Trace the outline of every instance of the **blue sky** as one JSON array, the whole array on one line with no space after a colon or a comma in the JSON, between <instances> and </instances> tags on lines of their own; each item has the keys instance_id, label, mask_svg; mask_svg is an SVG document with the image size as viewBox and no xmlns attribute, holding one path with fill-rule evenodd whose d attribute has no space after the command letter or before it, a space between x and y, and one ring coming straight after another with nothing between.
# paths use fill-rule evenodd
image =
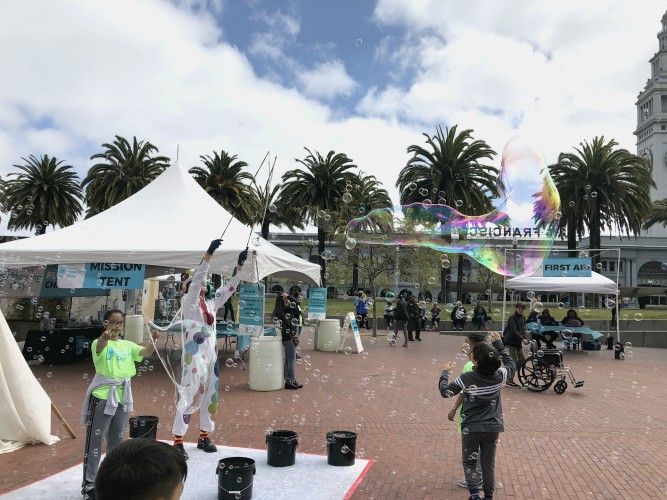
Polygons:
<instances>
[{"instance_id":1,"label":"blue sky","mask_svg":"<svg viewBox=\"0 0 667 500\"><path fill-rule=\"evenodd\" d=\"M522 135L552 163L563 152L596 135L615 138L621 146L635 151L636 97L650 75L649 59L658 49L656 36L665 7L664 0L645 0L640 10L632 0L600 0L582 5L576 0L522 0L383 0L369 1L119 0L104 3L57 0L7 0L0 25L0 54L4 73L13 76L0 81L0 175L5 177L22 156L49 154L69 162L82 177L91 165L90 157L116 134L150 140L166 155L174 157L178 146L182 166L197 166L200 155L225 149L255 167L269 150L277 162L275 179L296 166L295 158L304 158L304 146L326 154L330 150L347 153L363 171L377 176L396 201L395 178L408 159L407 146L424 141L423 132L433 133L436 125L468 127L500 153L513 136Z\"/></svg>"}]
</instances>

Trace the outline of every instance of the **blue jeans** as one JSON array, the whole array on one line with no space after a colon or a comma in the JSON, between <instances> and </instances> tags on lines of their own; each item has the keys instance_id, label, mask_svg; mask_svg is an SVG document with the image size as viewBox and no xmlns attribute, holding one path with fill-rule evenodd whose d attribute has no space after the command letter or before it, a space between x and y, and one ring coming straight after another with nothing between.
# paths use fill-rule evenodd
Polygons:
<instances>
[{"instance_id":1,"label":"blue jeans","mask_svg":"<svg viewBox=\"0 0 667 500\"><path fill-rule=\"evenodd\" d=\"M294 365L296 357L296 347L291 339L282 342L284 347L285 352L284 373L284 377L287 381L291 381L295 380L294 369Z\"/></svg>"}]
</instances>

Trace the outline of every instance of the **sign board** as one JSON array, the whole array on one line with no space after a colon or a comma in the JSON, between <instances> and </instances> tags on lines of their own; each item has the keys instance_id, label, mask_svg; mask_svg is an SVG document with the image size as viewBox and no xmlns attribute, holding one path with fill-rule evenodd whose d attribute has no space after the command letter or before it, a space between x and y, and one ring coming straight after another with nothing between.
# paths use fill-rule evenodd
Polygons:
<instances>
[{"instance_id":1,"label":"sign board","mask_svg":"<svg viewBox=\"0 0 667 500\"><path fill-rule=\"evenodd\" d=\"M354 347L352 347L352 352L359 353L364 350L361 340L360 331L357 323L355 313L349 312L345 317L341 335L340 343L336 353L346 348L345 343L346 345L348 339L353 338L354 340Z\"/></svg>"},{"instance_id":2,"label":"sign board","mask_svg":"<svg viewBox=\"0 0 667 500\"><path fill-rule=\"evenodd\" d=\"M242 284L238 286L239 298L239 334L262 335L264 326L264 313L265 301L264 284L251 283L249 284Z\"/></svg>"},{"instance_id":3,"label":"sign board","mask_svg":"<svg viewBox=\"0 0 667 500\"><path fill-rule=\"evenodd\" d=\"M142 289L144 285L145 266L140 264L106 263L88 263L90 264L66 265L58 265L57 280L58 288L113 289Z\"/></svg>"},{"instance_id":4,"label":"sign board","mask_svg":"<svg viewBox=\"0 0 667 500\"><path fill-rule=\"evenodd\" d=\"M100 296L109 296L109 289L88 289L72 287L66 287L62 288L58 287L58 265L50 265L45 268L43 280L42 278L41 285L40 297L45 298L85 297Z\"/></svg>"},{"instance_id":5,"label":"sign board","mask_svg":"<svg viewBox=\"0 0 667 500\"><path fill-rule=\"evenodd\" d=\"M29 268L16 268L0 269L0 298L35 298L39 296L43 278L43 270L37 267L31 267Z\"/></svg>"},{"instance_id":6,"label":"sign board","mask_svg":"<svg viewBox=\"0 0 667 500\"><path fill-rule=\"evenodd\" d=\"M308 319L326 319L327 297L327 288L313 288L309 288L308 313Z\"/></svg>"},{"instance_id":7,"label":"sign board","mask_svg":"<svg viewBox=\"0 0 667 500\"><path fill-rule=\"evenodd\" d=\"M544 277L591 277L591 258L549 258L544 261L542 268Z\"/></svg>"}]
</instances>

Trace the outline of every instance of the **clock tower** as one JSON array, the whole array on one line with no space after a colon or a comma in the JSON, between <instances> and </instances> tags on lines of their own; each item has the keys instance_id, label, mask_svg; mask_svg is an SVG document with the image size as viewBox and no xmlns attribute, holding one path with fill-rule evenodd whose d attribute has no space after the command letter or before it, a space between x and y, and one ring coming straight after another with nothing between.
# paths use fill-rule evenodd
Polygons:
<instances>
[{"instance_id":1,"label":"clock tower","mask_svg":"<svg viewBox=\"0 0 667 500\"><path fill-rule=\"evenodd\" d=\"M637 137L637 153L650 161L652 166L652 175L657 187L651 189L651 199L654 201L667 198L667 11L661 19L661 31L657 34L658 42L658 50L650 60L651 68L651 76L647 81L643 90L639 93L636 104L637 110L637 125L635 133ZM661 226L656 225L647 233L659 233L661 237L666 232Z\"/></svg>"}]
</instances>

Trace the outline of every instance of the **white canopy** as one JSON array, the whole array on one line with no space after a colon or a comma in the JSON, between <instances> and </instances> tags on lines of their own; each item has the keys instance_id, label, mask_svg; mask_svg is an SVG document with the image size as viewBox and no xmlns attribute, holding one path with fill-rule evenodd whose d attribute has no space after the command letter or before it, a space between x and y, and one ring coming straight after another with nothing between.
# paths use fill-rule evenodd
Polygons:
<instances>
[{"instance_id":1,"label":"white canopy","mask_svg":"<svg viewBox=\"0 0 667 500\"><path fill-rule=\"evenodd\" d=\"M146 187L120 203L95 216L54 232L21 240L0 244L0 264L13 267L47 264L78 264L96 262L119 262L188 269L198 265L211 240L218 238L232 216L203 190L186 170L176 164L168 168ZM253 235L250 244L251 257L244 267L243 280L254 281L275 273L290 278L306 278L319 284L320 267L281 249L261 237ZM239 252L245 249L250 231L249 227L232 218L220 248L211 259L211 272L234 268Z\"/></svg>"},{"instance_id":2,"label":"white canopy","mask_svg":"<svg viewBox=\"0 0 667 500\"><path fill-rule=\"evenodd\" d=\"M521 276L510 279L506 281L506 289L510 290L550 292L571 292L590 293L609 294L614 295L618 287L615 282L596 272L592 272L590 277L547 277Z\"/></svg>"}]
</instances>

